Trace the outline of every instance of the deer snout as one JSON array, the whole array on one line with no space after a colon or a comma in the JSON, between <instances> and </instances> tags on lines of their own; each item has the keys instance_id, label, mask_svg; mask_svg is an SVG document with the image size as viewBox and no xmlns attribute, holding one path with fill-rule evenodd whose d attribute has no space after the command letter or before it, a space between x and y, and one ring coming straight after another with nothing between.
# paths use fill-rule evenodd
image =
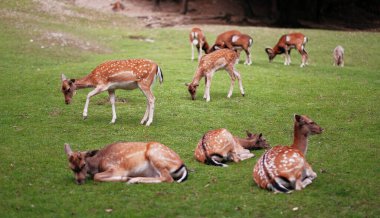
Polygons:
<instances>
[{"instance_id":1,"label":"deer snout","mask_svg":"<svg viewBox=\"0 0 380 218\"><path fill-rule=\"evenodd\" d=\"M77 185L81 185L85 183L85 180L79 179L77 180L76 181Z\"/></svg>"}]
</instances>

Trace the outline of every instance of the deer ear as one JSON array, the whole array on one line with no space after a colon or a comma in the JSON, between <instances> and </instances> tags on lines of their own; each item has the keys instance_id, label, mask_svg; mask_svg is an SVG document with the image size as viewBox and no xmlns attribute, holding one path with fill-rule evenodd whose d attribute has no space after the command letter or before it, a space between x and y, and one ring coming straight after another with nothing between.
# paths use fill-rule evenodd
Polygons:
<instances>
[{"instance_id":1,"label":"deer ear","mask_svg":"<svg viewBox=\"0 0 380 218\"><path fill-rule=\"evenodd\" d=\"M91 157L95 155L96 155L99 150L94 150L86 152L85 157Z\"/></svg>"},{"instance_id":2,"label":"deer ear","mask_svg":"<svg viewBox=\"0 0 380 218\"><path fill-rule=\"evenodd\" d=\"M190 84L189 83L185 83L185 86L189 86Z\"/></svg>"},{"instance_id":3,"label":"deer ear","mask_svg":"<svg viewBox=\"0 0 380 218\"><path fill-rule=\"evenodd\" d=\"M71 84L75 83L75 79L70 79L69 81L69 85L73 85Z\"/></svg>"},{"instance_id":4,"label":"deer ear","mask_svg":"<svg viewBox=\"0 0 380 218\"><path fill-rule=\"evenodd\" d=\"M295 121L301 124L305 123L304 122L304 121L301 115L299 115L295 114L294 117Z\"/></svg>"},{"instance_id":5,"label":"deer ear","mask_svg":"<svg viewBox=\"0 0 380 218\"><path fill-rule=\"evenodd\" d=\"M269 54L273 53L273 50L270 48L265 48L266 53Z\"/></svg>"},{"instance_id":6,"label":"deer ear","mask_svg":"<svg viewBox=\"0 0 380 218\"><path fill-rule=\"evenodd\" d=\"M252 137L254 135L252 133L247 130L246 131L247 137Z\"/></svg>"},{"instance_id":7,"label":"deer ear","mask_svg":"<svg viewBox=\"0 0 380 218\"><path fill-rule=\"evenodd\" d=\"M260 139L262 137L262 133L260 133L259 136Z\"/></svg>"},{"instance_id":8,"label":"deer ear","mask_svg":"<svg viewBox=\"0 0 380 218\"><path fill-rule=\"evenodd\" d=\"M61 81L63 81L67 80L66 76L62 73L61 76Z\"/></svg>"},{"instance_id":9,"label":"deer ear","mask_svg":"<svg viewBox=\"0 0 380 218\"><path fill-rule=\"evenodd\" d=\"M72 155L72 153L73 153L71 148L69 144L65 143L64 146L65 153L66 153L68 157Z\"/></svg>"}]
</instances>

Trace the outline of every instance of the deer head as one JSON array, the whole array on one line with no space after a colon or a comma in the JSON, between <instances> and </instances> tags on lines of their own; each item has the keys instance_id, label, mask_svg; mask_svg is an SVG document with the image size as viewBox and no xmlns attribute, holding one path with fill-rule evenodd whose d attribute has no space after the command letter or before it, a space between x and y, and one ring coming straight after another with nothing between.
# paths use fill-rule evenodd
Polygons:
<instances>
[{"instance_id":1,"label":"deer head","mask_svg":"<svg viewBox=\"0 0 380 218\"><path fill-rule=\"evenodd\" d=\"M196 84L190 83L191 84L187 83L185 84L188 88L188 90L191 96L192 100L195 100L196 96L196 92L197 88L199 85L200 84Z\"/></svg>"},{"instance_id":2,"label":"deer head","mask_svg":"<svg viewBox=\"0 0 380 218\"><path fill-rule=\"evenodd\" d=\"M263 136L262 133L258 134L254 134L246 130L247 136L246 140L251 140L255 141L255 144L245 149L251 149L249 150L258 149L267 149L272 147L270 145Z\"/></svg>"},{"instance_id":3,"label":"deer head","mask_svg":"<svg viewBox=\"0 0 380 218\"><path fill-rule=\"evenodd\" d=\"M85 152L73 152L69 144L65 143L67 144L64 144L65 153L67 154L70 169L74 172L75 178L76 183L79 185L84 184L88 171L87 158L90 157L94 156L97 152L97 150Z\"/></svg>"},{"instance_id":4,"label":"deer head","mask_svg":"<svg viewBox=\"0 0 380 218\"><path fill-rule=\"evenodd\" d=\"M294 115L295 123L295 130L296 128L301 131L300 132L300 133L305 136L311 135L318 134L322 133L323 129L316 123L308 117L304 115Z\"/></svg>"},{"instance_id":5,"label":"deer head","mask_svg":"<svg viewBox=\"0 0 380 218\"><path fill-rule=\"evenodd\" d=\"M62 87L61 90L64 96L66 105L67 104L70 104L73 96L75 93L76 87L74 83L75 83L75 79L67 79L65 75L63 73L61 76L62 83Z\"/></svg>"},{"instance_id":6,"label":"deer head","mask_svg":"<svg viewBox=\"0 0 380 218\"><path fill-rule=\"evenodd\" d=\"M276 55L275 54L273 50L274 49L267 47L269 48L265 48L265 52L267 53L269 60L269 62L273 62L272 61Z\"/></svg>"}]
</instances>

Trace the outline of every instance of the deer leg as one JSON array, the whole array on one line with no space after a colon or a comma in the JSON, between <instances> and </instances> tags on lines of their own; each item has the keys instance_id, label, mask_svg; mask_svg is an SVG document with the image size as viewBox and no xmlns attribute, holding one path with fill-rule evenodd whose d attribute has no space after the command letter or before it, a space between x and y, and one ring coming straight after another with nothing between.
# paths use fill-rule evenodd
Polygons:
<instances>
[{"instance_id":1,"label":"deer leg","mask_svg":"<svg viewBox=\"0 0 380 218\"><path fill-rule=\"evenodd\" d=\"M308 55L307 53L304 49L304 45L300 45L302 46L297 46L297 50L298 50L302 57L302 62L300 66L300 67L304 67L307 63L308 65L307 61L308 59Z\"/></svg>"},{"instance_id":2,"label":"deer leg","mask_svg":"<svg viewBox=\"0 0 380 218\"><path fill-rule=\"evenodd\" d=\"M90 92L89 92L87 96L85 105L83 113L83 119L86 119L88 115L88 108L90 100L91 97L98 94L103 91L105 91L101 89L103 88L97 87L99 88L96 88Z\"/></svg>"},{"instance_id":3,"label":"deer leg","mask_svg":"<svg viewBox=\"0 0 380 218\"><path fill-rule=\"evenodd\" d=\"M129 184L142 183L155 183L170 182L170 183L174 181L174 180L171 176L169 171L166 169L160 169L159 172L160 176L158 177L134 177L129 179L127 183Z\"/></svg>"},{"instance_id":4,"label":"deer leg","mask_svg":"<svg viewBox=\"0 0 380 218\"><path fill-rule=\"evenodd\" d=\"M206 99L207 97L206 92L205 90L203 97L203 99ZM207 81L207 77L205 77L205 86L206 88Z\"/></svg>"},{"instance_id":5,"label":"deer leg","mask_svg":"<svg viewBox=\"0 0 380 218\"><path fill-rule=\"evenodd\" d=\"M142 120L141 121L142 126L144 123L147 127L148 126L152 123L153 120L155 103L155 98L150 89L150 87L144 85L140 85L140 88L142 92L143 92L147 99L147 106L146 111Z\"/></svg>"},{"instance_id":6,"label":"deer leg","mask_svg":"<svg viewBox=\"0 0 380 218\"><path fill-rule=\"evenodd\" d=\"M239 72L233 67L232 68L233 72L232 70L234 77L236 77L238 79L239 87L241 94L244 98L245 94L242 82L241 76Z\"/></svg>"},{"instance_id":7,"label":"deer leg","mask_svg":"<svg viewBox=\"0 0 380 218\"><path fill-rule=\"evenodd\" d=\"M228 98L230 98L232 96L235 80L235 75L234 71L233 66L230 66L230 65L226 67L226 71L227 71L229 75L231 80L230 87L227 97Z\"/></svg>"},{"instance_id":8,"label":"deer leg","mask_svg":"<svg viewBox=\"0 0 380 218\"><path fill-rule=\"evenodd\" d=\"M199 47L198 56L198 63L200 61L202 54L202 49L203 45L200 41L199 43Z\"/></svg>"},{"instance_id":9,"label":"deer leg","mask_svg":"<svg viewBox=\"0 0 380 218\"><path fill-rule=\"evenodd\" d=\"M251 65L252 64L250 50L249 52L249 47L248 49L244 49L244 50L246 54L246 60L244 64L249 65Z\"/></svg>"},{"instance_id":10,"label":"deer leg","mask_svg":"<svg viewBox=\"0 0 380 218\"><path fill-rule=\"evenodd\" d=\"M115 123L117 117L116 115L115 100L116 102L115 97L115 92L116 91L112 90L107 91L109 92L110 101L112 108L112 119L110 123L113 124Z\"/></svg>"},{"instance_id":11,"label":"deer leg","mask_svg":"<svg viewBox=\"0 0 380 218\"><path fill-rule=\"evenodd\" d=\"M191 47L192 51L191 58L192 62L194 59L194 46L191 41Z\"/></svg>"},{"instance_id":12,"label":"deer leg","mask_svg":"<svg viewBox=\"0 0 380 218\"><path fill-rule=\"evenodd\" d=\"M95 181L110 182L125 182L129 180L128 175L127 177L128 173L125 171L118 171L111 169L106 171L105 171L94 175L94 179Z\"/></svg>"},{"instance_id":13,"label":"deer leg","mask_svg":"<svg viewBox=\"0 0 380 218\"><path fill-rule=\"evenodd\" d=\"M211 75L211 76L207 76L206 75L207 79L205 89L206 98L206 102L209 102L210 100L210 90L212 77L212 74L214 73L209 73L209 75Z\"/></svg>"}]
</instances>

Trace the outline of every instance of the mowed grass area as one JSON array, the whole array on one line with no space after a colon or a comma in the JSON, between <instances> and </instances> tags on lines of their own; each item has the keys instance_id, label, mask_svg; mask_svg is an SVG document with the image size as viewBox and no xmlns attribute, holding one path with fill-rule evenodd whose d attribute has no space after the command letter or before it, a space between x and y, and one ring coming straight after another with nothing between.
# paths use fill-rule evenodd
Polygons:
<instances>
[{"instance_id":1,"label":"mowed grass area","mask_svg":"<svg viewBox=\"0 0 380 218\"><path fill-rule=\"evenodd\" d=\"M48 10L36 1L1 1L0 6L0 131L0 217L174 217L377 217L380 213L379 161L380 127L380 37L380 33L327 31L321 30L202 25L210 44L221 31L236 29L249 34L254 38L252 67L243 65L245 54L237 68L242 75L246 96L241 97L237 86L231 99L226 98L229 86L228 73L221 71L215 75L211 89L211 102L207 103L202 99L204 86L201 81L197 100L192 102L184 84L192 79L198 63L190 61L190 49L188 34L192 26L186 26L157 29L145 29L136 20L113 14L106 14L62 4ZM254 151L256 157L237 164L231 163L227 169L199 164L193 157L193 151L198 141L207 130L225 127L236 135L243 137L246 130L263 133L272 146L280 144L286 145L292 143L293 117L295 113L308 115L325 129L324 134L310 137L307 159L319 176L314 183L302 191L289 194L274 194L258 188L252 179L252 168L263 151ZM69 142L74 150L95 149L116 141L158 141L170 147L180 155L191 172L187 181L180 184L149 184L127 185L123 183L99 183L89 180L82 186L75 185L62 145ZM106 93L94 97L90 103L88 120L82 120L82 112L88 90L79 90L71 105L65 105L60 89L60 76L62 72L72 79L82 77L103 61L114 59L139 58L150 58L160 65L164 74L164 84L155 84L156 108L153 124L148 128L139 124L146 107L145 98L140 91L116 91L118 122L110 126L111 108ZM291 31L302 31L310 38L306 48L310 56L309 67L299 68L301 56L293 50L291 66L284 66L281 55L269 64L263 48L275 45L280 35ZM332 50L339 43L346 51L345 68L332 67ZM154 39L153 43L131 39L130 35Z\"/></svg>"}]
</instances>

